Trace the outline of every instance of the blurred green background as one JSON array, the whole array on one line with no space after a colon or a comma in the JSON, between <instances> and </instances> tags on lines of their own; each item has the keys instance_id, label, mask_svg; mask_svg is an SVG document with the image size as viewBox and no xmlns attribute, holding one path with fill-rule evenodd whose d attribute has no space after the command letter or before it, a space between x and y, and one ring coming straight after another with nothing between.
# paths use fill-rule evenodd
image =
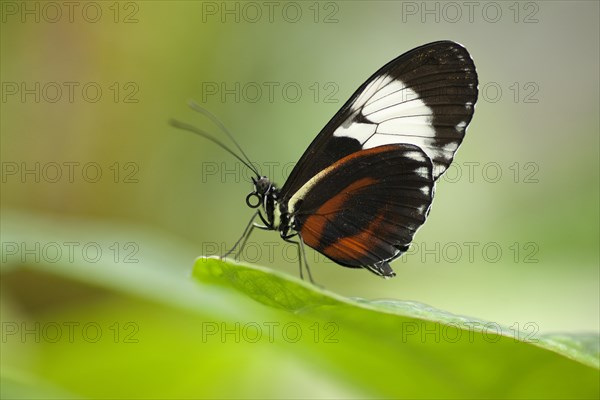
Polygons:
<instances>
[{"instance_id":1,"label":"blurred green background","mask_svg":"<svg viewBox=\"0 0 600 400\"><path fill-rule=\"evenodd\" d=\"M377 395L377 389L320 380L320 365L309 365L297 355L286 358L268 343L258 346L235 343L204 344L192 350L183 345L199 338L197 318L252 318L257 306L242 301L231 304L210 286L198 291L189 278L195 257L222 252L237 240L251 214L244 201L251 187L239 162L209 142L168 126L168 118L178 118L222 135L206 120L186 107L192 98L221 118L253 161L281 185L295 162L317 133L364 80L390 59L421 44L447 38L467 46L478 69L481 94L466 138L455 160L456 164L439 183L429 220L417 234L412 252L393 264L397 277L386 282L364 271L340 268L312 251L308 252L314 278L330 290L348 296L413 300L460 314L470 315L508 325L533 323L539 332L599 332L599 2L590 2L404 2L196 2L192 1L74 2L72 8L60 3L2 1L1 41L2 275L2 367L19 381L40 380L46 394L53 390L94 397L134 396L137 385L157 386L161 396L204 397L273 395L280 398L292 381L312 379L317 389L304 388L300 395L327 394L339 397ZM127 333L126 322L137 321L141 346L118 344L123 370L143 369L112 391L99 382L76 377L91 373L80 365L98 359L97 373L115 368L103 347L76 342L58 346L46 340L18 340L20 334L3 337L14 321L27 321L29 328L52 321L97 322L106 334ZM257 232L252 238L244 259L297 275L295 249L284 245L275 232ZM154 377L169 373L173 359L185 359L166 389ZM193 302L194 313L173 315L157 298L180 306ZM277 383L266 389L257 377L275 373Z\"/></svg>"}]
</instances>

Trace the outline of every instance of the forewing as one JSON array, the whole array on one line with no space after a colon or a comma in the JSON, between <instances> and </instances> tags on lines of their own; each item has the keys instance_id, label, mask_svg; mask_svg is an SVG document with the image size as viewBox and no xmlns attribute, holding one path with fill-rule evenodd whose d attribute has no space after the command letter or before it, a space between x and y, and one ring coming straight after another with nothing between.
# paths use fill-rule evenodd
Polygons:
<instances>
[{"instance_id":1,"label":"forewing","mask_svg":"<svg viewBox=\"0 0 600 400\"><path fill-rule=\"evenodd\" d=\"M305 152L282 188L283 197L288 199L311 178L341 158L358 151L389 144L405 143L419 146L431 160L433 165L433 180L437 179L449 166L464 136L467 126L471 120L477 96L477 76L474 64L467 50L459 44L449 41L439 41L416 48L396 58L381 68L361 86L322 130Z\"/></svg>"},{"instance_id":2,"label":"forewing","mask_svg":"<svg viewBox=\"0 0 600 400\"><path fill-rule=\"evenodd\" d=\"M352 267L364 267L384 276L394 276L386 262L397 257L407 249L416 231L425 221L432 199L433 192L432 165L430 159L419 147L407 144L381 146L357 152L343 158L321 172L304 185L290 200L288 207L303 241L308 245L341 265Z\"/></svg>"}]
</instances>

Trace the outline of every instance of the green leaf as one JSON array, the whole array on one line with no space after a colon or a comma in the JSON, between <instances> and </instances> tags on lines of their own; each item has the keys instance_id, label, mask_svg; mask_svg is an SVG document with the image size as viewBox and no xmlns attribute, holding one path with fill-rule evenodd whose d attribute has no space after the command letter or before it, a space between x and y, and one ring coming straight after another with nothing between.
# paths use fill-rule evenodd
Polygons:
<instances>
[{"instance_id":1,"label":"green leaf","mask_svg":"<svg viewBox=\"0 0 600 400\"><path fill-rule=\"evenodd\" d=\"M86 222L47 219L21 215L14 219L3 212L2 239L34 248L36 243L61 242L96 242L106 249L115 241L123 243L134 238L141 248L138 264L113 263L112 257L93 264L80 259L57 262L21 262L19 256L2 265L2 289L1 316L4 330L0 351L2 398L40 398L73 396L79 398L507 398L598 398L598 368L597 336L538 336L539 343L527 343L529 330L523 330L515 342L513 330L497 332L493 323L453 315L413 302L352 300L329 292L290 276L257 267L250 267L200 259L193 274L205 283L190 280L189 261L198 249L162 248L169 238L142 235L124 226L107 226ZM102 335L94 340L95 326ZM58 328L63 333L55 340Z\"/></svg>"},{"instance_id":2,"label":"green leaf","mask_svg":"<svg viewBox=\"0 0 600 400\"><path fill-rule=\"evenodd\" d=\"M315 353L323 362L354 381L384 389L378 394L413 397L450 397L459 396L492 397L550 396L555 397L598 397L599 335L556 334L532 335L531 330L516 331L493 322L457 315L414 302L393 300L369 300L345 298L291 276L260 267L232 263L210 258L198 258L193 274L198 281L232 288L263 304L290 313L309 328L323 326L328 323L335 323L339 332L336 347L308 346L318 349Z\"/></svg>"},{"instance_id":3,"label":"green leaf","mask_svg":"<svg viewBox=\"0 0 600 400\"><path fill-rule=\"evenodd\" d=\"M0 375L0 398L5 399L30 399L34 398L55 399L76 399L78 397L46 382L42 382L37 378L33 377L28 374L18 371L8 369L4 369Z\"/></svg>"}]
</instances>

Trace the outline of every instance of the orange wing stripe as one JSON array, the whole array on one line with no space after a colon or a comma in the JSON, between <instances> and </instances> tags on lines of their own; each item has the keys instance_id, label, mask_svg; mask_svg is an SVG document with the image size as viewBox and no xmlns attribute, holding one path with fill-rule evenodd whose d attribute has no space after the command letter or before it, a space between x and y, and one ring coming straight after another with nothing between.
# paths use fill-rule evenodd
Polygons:
<instances>
[{"instance_id":1,"label":"orange wing stripe","mask_svg":"<svg viewBox=\"0 0 600 400\"><path fill-rule=\"evenodd\" d=\"M368 256L368 254L374 250L374 239L383 226L384 222L384 216L380 213L369 225L366 229L355 235L338 239L335 243L322 250L324 254L334 259L351 264L356 263Z\"/></svg>"},{"instance_id":2,"label":"orange wing stripe","mask_svg":"<svg viewBox=\"0 0 600 400\"><path fill-rule=\"evenodd\" d=\"M312 248L319 248L319 243L326 225L329 220L329 216L341 212L348 198L352 193L372 184L378 181L370 177L366 177L356 181L349 185L340 192L321 205L317 211L306 219L300 231L304 242Z\"/></svg>"}]
</instances>

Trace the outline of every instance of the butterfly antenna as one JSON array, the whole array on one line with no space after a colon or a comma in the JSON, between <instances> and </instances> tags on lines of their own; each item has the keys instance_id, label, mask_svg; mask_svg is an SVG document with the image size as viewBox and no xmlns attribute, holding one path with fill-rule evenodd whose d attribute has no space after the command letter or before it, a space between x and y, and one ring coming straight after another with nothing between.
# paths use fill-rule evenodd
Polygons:
<instances>
[{"instance_id":1,"label":"butterfly antenna","mask_svg":"<svg viewBox=\"0 0 600 400\"><path fill-rule=\"evenodd\" d=\"M209 111L192 100L187 103L192 110L196 111L210 119L212 122L224 132L234 144L249 164L253 164L252 163L249 158L238 143L234 138L232 134L218 118L213 114Z\"/></svg>"},{"instance_id":2,"label":"butterfly antenna","mask_svg":"<svg viewBox=\"0 0 600 400\"><path fill-rule=\"evenodd\" d=\"M203 137L211 141L219 146L232 155L240 161L247 167L256 174L257 177L260 178L260 174L257 170L249 161L247 162L243 159L237 154L223 143L210 134L205 131L198 128L194 126L174 119L170 119L169 124L173 127L191 132Z\"/></svg>"}]
</instances>

